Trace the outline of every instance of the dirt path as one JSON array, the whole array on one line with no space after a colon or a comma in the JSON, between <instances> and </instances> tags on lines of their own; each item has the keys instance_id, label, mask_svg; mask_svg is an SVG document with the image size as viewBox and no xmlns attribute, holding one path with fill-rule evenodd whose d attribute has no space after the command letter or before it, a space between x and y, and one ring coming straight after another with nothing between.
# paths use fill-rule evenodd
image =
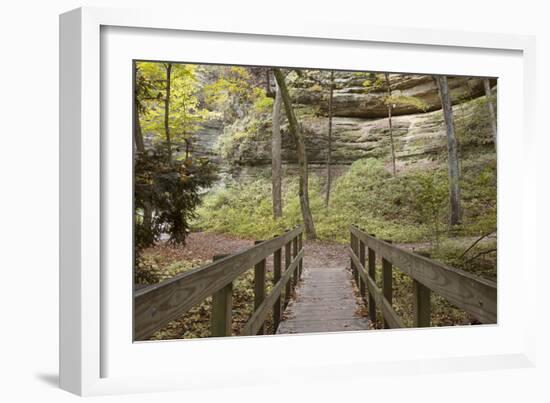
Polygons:
<instances>
[{"instance_id":1,"label":"dirt path","mask_svg":"<svg viewBox=\"0 0 550 403\"><path fill-rule=\"evenodd\" d=\"M305 252L304 261L304 267L346 267L349 263L349 258L347 254L347 246L345 245L331 242L321 241L306 241L304 243Z\"/></svg>"},{"instance_id":2,"label":"dirt path","mask_svg":"<svg viewBox=\"0 0 550 403\"><path fill-rule=\"evenodd\" d=\"M168 263L178 260L195 260L205 262L211 261L215 254L233 254L248 248L254 245L254 241L240 238L232 235L201 232L197 232L189 235L185 246L172 246L166 243L163 243L144 251L147 254L153 253L162 255L164 261ZM349 262L346 251L346 245L322 241L310 241L304 240L305 251L304 264L305 267L346 267ZM267 269L272 270L272 257L267 258Z\"/></svg>"}]
</instances>

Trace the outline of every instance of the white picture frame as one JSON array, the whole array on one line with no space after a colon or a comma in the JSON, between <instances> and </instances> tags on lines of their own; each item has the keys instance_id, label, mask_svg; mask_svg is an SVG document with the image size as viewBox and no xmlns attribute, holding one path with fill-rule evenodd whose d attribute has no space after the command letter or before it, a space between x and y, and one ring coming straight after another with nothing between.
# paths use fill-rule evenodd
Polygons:
<instances>
[{"instance_id":1,"label":"white picture frame","mask_svg":"<svg viewBox=\"0 0 550 403\"><path fill-rule=\"evenodd\" d=\"M276 22L219 20L145 10L82 8L60 15L60 382L62 388L80 395L144 392L282 382L296 375L303 379L366 377L383 373L391 374L526 367L534 364L535 283L526 280L536 276L535 256L527 253L527 233L534 230L534 182L529 179L530 164L522 164L513 171L504 163L514 157L528 160L534 137L534 39L528 36L376 27L312 22L281 27ZM126 294L132 285L121 291L115 284L123 284L129 273L118 276L108 269L115 261L127 266L130 255L120 252L115 257L110 243L114 239L127 247L131 233L127 217L106 212L123 211L131 200L131 176L112 165L112 151L126 149L123 159L127 163L131 151L123 137L108 136L115 129L124 131L131 125L128 86L131 78L106 82L106 78L131 69L127 58L205 62L347 68L450 74L499 76L499 321L493 326L365 332L341 334L257 337L137 344L127 337L130 300L112 301L113 290ZM342 53L340 65L324 64L319 48ZM366 67L364 59L346 60L346 51L380 55ZM183 38L188 41L187 57L170 53L169 47ZM351 357L344 354L366 344L378 346L369 355ZM236 360L230 374L211 366L216 359ZM399 54L408 56L415 67L399 68ZM164 364L162 373L147 371L154 362ZM232 46L218 47L216 56L203 56L224 41ZM523 140L514 146L507 139L519 133ZM522 312L524 321L511 323L517 312ZM263 359L271 365L262 364L258 354L269 351ZM276 53L284 45L287 59ZM327 354L321 358L317 352L321 347ZM506 110L521 110L506 117ZM456 345L445 349L445 345L454 341ZM118 109L109 109L115 100ZM291 351L284 361L284 351ZM132 42L139 35L139 44ZM110 120L115 110L117 118Z\"/></svg>"}]
</instances>

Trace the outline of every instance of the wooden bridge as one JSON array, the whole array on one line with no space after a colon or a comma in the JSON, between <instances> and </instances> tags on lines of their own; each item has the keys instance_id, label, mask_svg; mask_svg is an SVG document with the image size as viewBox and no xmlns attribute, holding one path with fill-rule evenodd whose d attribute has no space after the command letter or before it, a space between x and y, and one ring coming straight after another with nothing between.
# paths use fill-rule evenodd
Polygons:
<instances>
[{"instance_id":1,"label":"wooden bridge","mask_svg":"<svg viewBox=\"0 0 550 403\"><path fill-rule=\"evenodd\" d=\"M377 308L381 312L385 327L393 328L405 326L392 306L392 270L399 269L413 279L414 327L429 327L431 310L430 293L435 292L483 323L497 323L497 292L496 283L475 276L461 270L446 266L425 257L405 251L354 226L350 226L350 244L348 250L351 270L341 267L303 267L303 229L299 227L266 241L259 241L252 247L236 254L220 257L209 264L181 274L160 283L134 290L134 340L145 340L170 321L178 318L208 297L212 295L211 337L231 336L233 282L246 271L254 267L254 311L239 335L265 334L266 322L272 313L273 331L279 334L369 329L369 318L375 319ZM273 254L273 283L270 293L266 294L266 259ZM358 303L351 281L356 283L360 295L368 307L369 317L357 315ZM381 261L381 288L376 285L377 259Z\"/></svg>"}]
</instances>

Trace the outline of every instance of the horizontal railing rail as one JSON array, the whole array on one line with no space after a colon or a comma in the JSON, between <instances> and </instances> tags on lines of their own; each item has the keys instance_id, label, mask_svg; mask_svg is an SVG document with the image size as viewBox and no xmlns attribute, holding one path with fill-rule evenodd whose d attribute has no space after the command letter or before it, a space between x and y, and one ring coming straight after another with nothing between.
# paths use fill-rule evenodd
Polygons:
<instances>
[{"instance_id":1,"label":"horizontal railing rail","mask_svg":"<svg viewBox=\"0 0 550 403\"><path fill-rule=\"evenodd\" d=\"M134 291L134 340L145 340L169 322L181 316L208 297L213 295L211 327L212 336L231 336L231 309L233 281L244 272L254 267L254 277L255 307L253 315L243 329L242 334L252 334L263 333L264 324L271 309L274 315L274 330L278 326L281 316L281 292L285 288L285 302L290 297L290 287L295 286L301 274L303 265L302 227L297 227L269 240L258 241L256 245L241 252L221 258L203 266L181 274L157 284L147 286ZM274 285L269 296L265 295L266 283L266 258L274 254ZM284 273L282 271L282 252L283 248L285 252Z\"/></svg>"},{"instance_id":2,"label":"horizontal railing rail","mask_svg":"<svg viewBox=\"0 0 550 403\"><path fill-rule=\"evenodd\" d=\"M348 249L354 278L363 297L367 295L369 311L372 320L376 319L376 306L380 307L384 321L385 326L392 328L404 326L402 321L392 307L392 271L394 266L412 278L413 282L414 320L412 324L416 327L430 326L431 309L430 296L431 290L444 298L457 307L472 315L482 323L497 323L497 287L495 282L475 276L462 270L447 266L420 255L406 251L363 231L356 226L350 225L350 245ZM376 285L376 255L382 258L382 290Z\"/></svg>"}]
</instances>

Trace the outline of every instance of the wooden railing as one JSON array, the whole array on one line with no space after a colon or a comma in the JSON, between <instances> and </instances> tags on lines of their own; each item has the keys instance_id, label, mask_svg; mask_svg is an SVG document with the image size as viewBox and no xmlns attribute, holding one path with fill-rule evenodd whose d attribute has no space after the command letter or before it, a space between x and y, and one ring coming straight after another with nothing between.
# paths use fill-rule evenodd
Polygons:
<instances>
[{"instance_id":1,"label":"wooden railing","mask_svg":"<svg viewBox=\"0 0 550 403\"><path fill-rule=\"evenodd\" d=\"M302 227L297 227L269 240L257 241L256 245L244 251L216 259L211 263L176 276L163 282L142 288L134 292L134 340L145 340L169 322L181 316L208 297L212 295L211 335L217 337L231 335L233 281L244 272L254 267L254 312L242 330L241 335L264 334L264 325L272 309L275 332L281 319L281 298L283 289L285 289L285 303L288 302L291 292L291 288L295 287L301 275L303 266ZM273 287L269 295L266 295L266 258L273 253L274 273ZM284 271L282 268L283 248L284 250Z\"/></svg>"},{"instance_id":2,"label":"wooden railing","mask_svg":"<svg viewBox=\"0 0 550 403\"><path fill-rule=\"evenodd\" d=\"M392 307L392 271L395 266L413 279L413 327L425 327L430 326L431 309L430 296L432 291L438 294L459 308L472 315L482 323L497 323L497 288L495 282L478 277L461 270L444 265L423 256L406 251L361 230L357 226L350 225L350 247L348 248L353 275L362 296L368 300L369 315L372 321L376 320L376 307L380 308L386 329L404 327L403 322ZM381 257L382 263L381 279L382 289L377 286L376 279L376 256Z\"/></svg>"}]
</instances>

